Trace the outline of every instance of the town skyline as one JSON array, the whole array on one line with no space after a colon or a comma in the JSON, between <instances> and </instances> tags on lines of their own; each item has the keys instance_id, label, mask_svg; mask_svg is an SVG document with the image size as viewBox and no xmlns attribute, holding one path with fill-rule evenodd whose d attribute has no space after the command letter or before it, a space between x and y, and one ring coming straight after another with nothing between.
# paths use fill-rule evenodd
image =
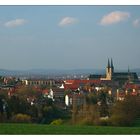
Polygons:
<instances>
[{"instance_id":1,"label":"town skyline","mask_svg":"<svg viewBox=\"0 0 140 140\"><path fill-rule=\"evenodd\" d=\"M0 58L1 68L4 69L16 70L25 69L23 70L32 69L84 69L88 68L99 69L104 69L108 58L112 58L114 62L115 69L126 69L130 66L130 69L139 68L139 64L138 59L140 58L139 53L140 49L139 45L140 43L139 39L140 31L140 21L139 6L0 6L0 31L1 29L0 37L1 45Z\"/></svg>"}]
</instances>

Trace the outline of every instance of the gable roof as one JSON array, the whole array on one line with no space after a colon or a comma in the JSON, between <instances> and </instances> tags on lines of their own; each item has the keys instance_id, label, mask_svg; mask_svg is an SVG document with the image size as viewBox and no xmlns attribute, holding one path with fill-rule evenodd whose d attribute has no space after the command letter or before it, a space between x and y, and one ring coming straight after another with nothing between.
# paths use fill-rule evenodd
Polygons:
<instances>
[{"instance_id":1,"label":"gable roof","mask_svg":"<svg viewBox=\"0 0 140 140\"><path fill-rule=\"evenodd\" d=\"M138 77L136 73L134 72L115 72L117 73L113 73L113 78L116 78L114 79L119 78L119 79L122 78L126 78L124 79L132 78L136 80L137 78L138 80Z\"/></svg>"}]
</instances>

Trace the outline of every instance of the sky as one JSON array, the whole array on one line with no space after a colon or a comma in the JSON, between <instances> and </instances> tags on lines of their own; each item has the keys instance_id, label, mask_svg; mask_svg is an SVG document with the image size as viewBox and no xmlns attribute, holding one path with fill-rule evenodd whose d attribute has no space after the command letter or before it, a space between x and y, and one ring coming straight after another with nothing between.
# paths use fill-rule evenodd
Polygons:
<instances>
[{"instance_id":1,"label":"sky","mask_svg":"<svg viewBox=\"0 0 140 140\"><path fill-rule=\"evenodd\" d=\"M103 69L106 67L108 58L112 58L114 62L115 69L127 69L128 67L132 68L140 68L140 6L0 6L0 69L18 70L39 69L86 69L90 68L97 69Z\"/></svg>"}]
</instances>

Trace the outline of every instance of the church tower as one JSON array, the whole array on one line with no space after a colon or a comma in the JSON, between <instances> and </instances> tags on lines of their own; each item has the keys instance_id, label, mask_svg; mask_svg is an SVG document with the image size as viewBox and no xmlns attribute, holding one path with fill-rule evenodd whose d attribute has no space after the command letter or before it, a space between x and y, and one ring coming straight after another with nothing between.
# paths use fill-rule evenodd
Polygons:
<instances>
[{"instance_id":1,"label":"church tower","mask_svg":"<svg viewBox=\"0 0 140 140\"><path fill-rule=\"evenodd\" d=\"M111 57L111 65L109 59L108 60L108 64L106 70L106 80L111 80L112 78L113 72L114 74L114 70L113 61Z\"/></svg>"},{"instance_id":2,"label":"church tower","mask_svg":"<svg viewBox=\"0 0 140 140\"><path fill-rule=\"evenodd\" d=\"M112 76L113 76L114 70L113 61L111 57L111 66L110 71Z\"/></svg>"}]
</instances>

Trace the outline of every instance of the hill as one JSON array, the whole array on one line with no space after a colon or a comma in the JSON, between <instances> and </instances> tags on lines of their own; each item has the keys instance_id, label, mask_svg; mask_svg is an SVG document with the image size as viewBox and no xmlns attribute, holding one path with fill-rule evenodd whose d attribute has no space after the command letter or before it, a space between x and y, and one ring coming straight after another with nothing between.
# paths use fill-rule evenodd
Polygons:
<instances>
[{"instance_id":1,"label":"hill","mask_svg":"<svg viewBox=\"0 0 140 140\"><path fill-rule=\"evenodd\" d=\"M54 75L52 76L67 75L82 75L97 74L105 74L105 69L38 69L22 70L12 70L0 69L0 76L14 76L21 77L23 76L28 77L32 75L33 76L47 76ZM131 72L136 72L140 77L140 69L132 69ZM121 71L121 72L125 72L128 70L115 70L116 72Z\"/></svg>"}]
</instances>

